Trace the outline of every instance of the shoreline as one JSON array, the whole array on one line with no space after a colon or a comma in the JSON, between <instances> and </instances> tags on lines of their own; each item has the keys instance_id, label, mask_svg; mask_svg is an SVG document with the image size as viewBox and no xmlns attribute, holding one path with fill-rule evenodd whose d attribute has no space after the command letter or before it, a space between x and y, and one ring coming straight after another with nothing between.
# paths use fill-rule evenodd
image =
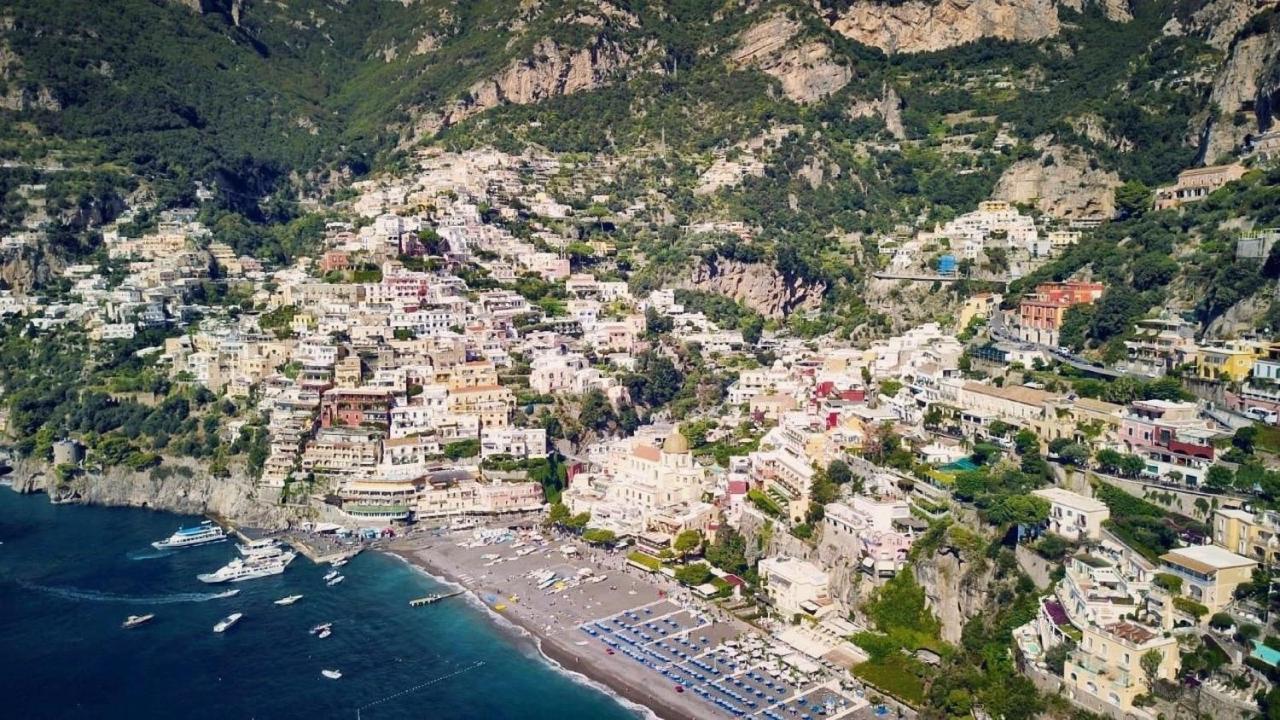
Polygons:
<instances>
[{"instance_id":1,"label":"shoreline","mask_svg":"<svg viewBox=\"0 0 1280 720\"><path fill-rule=\"evenodd\" d=\"M566 645L517 613L498 613L479 596L483 590L474 582L466 582L450 569L433 558L430 547L411 547L413 537L379 549L385 553L394 556L438 581L461 588L467 601L482 609L494 624L530 642L543 661L552 665L559 671L583 680L600 691L610 695L627 709L660 720L700 720L704 717L679 703L667 701L654 694L652 678L625 674L592 661L596 654L579 653L579 647Z\"/></svg>"}]
</instances>

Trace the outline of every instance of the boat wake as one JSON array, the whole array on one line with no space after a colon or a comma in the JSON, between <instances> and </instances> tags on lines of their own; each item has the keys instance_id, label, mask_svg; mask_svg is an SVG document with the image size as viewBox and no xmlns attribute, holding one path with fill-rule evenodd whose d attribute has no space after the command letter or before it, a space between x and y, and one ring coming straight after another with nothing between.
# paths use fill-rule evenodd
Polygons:
<instances>
[{"instance_id":1,"label":"boat wake","mask_svg":"<svg viewBox=\"0 0 1280 720\"><path fill-rule=\"evenodd\" d=\"M127 559L138 561L143 560L156 559L176 554L176 550L165 550L147 549L145 550L136 550L128 552L126 555Z\"/></svg>"},{"instance_id":2,"label":"boat wake","mask_svg":"<svg viewBox=\"0 0 1280 720\"><path fill-rule=\"evenodd\" d=\"M21 587L69 600L78 600L94 602L124 603L148 605L157 605L204 602L236 595L237 590L229 590L217 593L180 593L158 596L139 596L111 593L102 591L81 589L72 587L58 587L42 585L19 580Z\"/></svg>"}]
</instances>

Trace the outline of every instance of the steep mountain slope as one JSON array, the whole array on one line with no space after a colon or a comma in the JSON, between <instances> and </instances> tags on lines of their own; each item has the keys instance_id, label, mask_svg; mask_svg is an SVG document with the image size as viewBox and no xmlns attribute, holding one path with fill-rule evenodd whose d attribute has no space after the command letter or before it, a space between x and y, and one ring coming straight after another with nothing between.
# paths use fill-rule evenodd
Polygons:
<instances>
[{"instance_id":1,"label":"steep mountain slope","mask_svg":"<svg viewBox=\"0 0 1280 720\"><path fill-rule=\"evenodd\" d=\"M954 216L995 192L1050 213L1107 214L1113 189L1122 182L1164 183L1185 167L1232 152L1248 134L1270 127L1280 72L1275 11L1246 0L732 0L560 0L509 2L338 0L120 0L114 2L15 0L0 10L0 156L21 168L0 168L9 189L47 179L50 157L86 173L84 188L70 194L69 206L111 208L116 203L93 192L109 185L155 199L159 207L192 203L198 180L215 189L214 205L262 222L295 218L300 195L320 196L373 168L395 168L406 152L425 142L460 148L485 143L513 151L534 143L550 149L650 160L632 165L640 187L662 175L679 222L702 217L737 217L757 223L775 245L785 234L810 269L831 262L813 251L828 233L887 231L899 222ZM0 234L14 227L20 211L0 214ZM99 183L106 172L138 181ZM21 198L6 191L4 207L19 208Z\"/></svg>"}]
</instances>

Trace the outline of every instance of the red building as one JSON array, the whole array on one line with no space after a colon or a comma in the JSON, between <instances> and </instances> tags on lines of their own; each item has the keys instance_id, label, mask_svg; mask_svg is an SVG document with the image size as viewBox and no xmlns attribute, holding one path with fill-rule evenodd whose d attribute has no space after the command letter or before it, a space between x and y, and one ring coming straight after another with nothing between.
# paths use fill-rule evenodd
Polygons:
<instances>
[{"instance_id":1,"label":"red building","mask_svg":"<svg viewBox=\"0 0 1280 720\"><path fill-rule=\"evenodd\" d=\"M337 270L338 271L348 270L351 267L350 256L347 252L336 250L325 252L321 259L321 270L326 273Z\"/></svg>"},{"instance_id":2,"label":"red building","mask_svg":"<svg viewBox=\"0 0 1280 720\"><path fill-rule=\"evenodd\" d=\"M390 421L390 411L394 404L394 391L388 388L334 388L324 392L321 399L321 411L320 416L322 428L337 425L356 427L373 424L389 427Z\"/></svg>"},{"instance_id":3,"label":"red building","mask_svg":"<svg viewBox=\"0 0 1280 720\"><path fill-rule=\"evenodd\" d=\"M1024 298L1019 305L1020 336L1027 341L1053 345L1058 344L1058 335L1066 310L1074 305L1091 304L1100 298L1105 288L1101 283L1066 282L1062 283L1044 283L1037 286L1035 293Z\"/></svg>"}]
</instances>

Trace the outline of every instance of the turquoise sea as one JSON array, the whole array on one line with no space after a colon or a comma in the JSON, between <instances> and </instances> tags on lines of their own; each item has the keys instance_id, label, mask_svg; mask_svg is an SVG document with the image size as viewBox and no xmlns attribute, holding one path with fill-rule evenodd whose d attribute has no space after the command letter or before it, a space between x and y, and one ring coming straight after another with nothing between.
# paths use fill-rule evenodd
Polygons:
<instances>
[{"instance_id":1,"label":"turquoise sea","mask_svg":"<svg viewBox=\"0 0 1280 720\"><path fill-rule=\"evenodd\" d=\"M50 505L44 496L22 496L0 489L0 716L18 719L57 718L308 719L361 717L370 720L466 720L579 718L633 720L640 715L597 688L583 684L544 663L531 641L499 627L481 610L458 598L424 608L409 609L407 600L441 589L439 584L395 558L366 552L342 568L346 581L329 589L320 578L326 570L299 557L282 576L212 587L196 580L196 573L215 570L235 555L231 541L167 553L153 550L150 543L200 519L142 510ZM156 613L152 623L127 631L119 626L129 614ZM245 617L223 636L212 632L212 625L234 611ZM333 622L333 635L323 641L309 634L311 626ZM293 606L275 607L274 599L299 592L305 597ZM339 668L344 677L330 681L319 674L324 668ZM211 597L228 586L242 591L232 599Z\"/></svg>"}]
</instances>

